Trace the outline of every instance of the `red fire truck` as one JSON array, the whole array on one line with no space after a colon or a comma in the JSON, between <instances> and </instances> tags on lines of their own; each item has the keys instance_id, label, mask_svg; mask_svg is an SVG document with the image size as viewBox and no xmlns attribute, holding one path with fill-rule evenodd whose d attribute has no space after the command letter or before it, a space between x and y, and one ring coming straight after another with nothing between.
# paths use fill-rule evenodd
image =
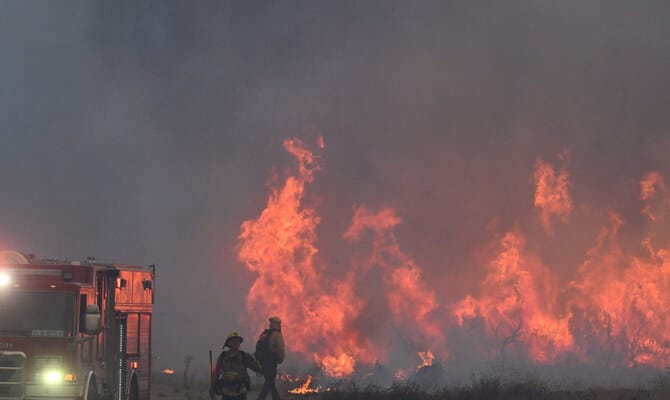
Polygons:
<instances>
[{"instance_id":1,"label":"red fire truck","mask_svg":"<svg viewBox=\"0 0 670 400\"><path fill-rule=\"evenodd\" d=\"M136 266L98 263L90 257L87 261L76 262L48 259L42 260L13 251L0 252L0 399L150 400L151 338L151 321L154 296L155 266Z\"/></svg>"}]
</instances>

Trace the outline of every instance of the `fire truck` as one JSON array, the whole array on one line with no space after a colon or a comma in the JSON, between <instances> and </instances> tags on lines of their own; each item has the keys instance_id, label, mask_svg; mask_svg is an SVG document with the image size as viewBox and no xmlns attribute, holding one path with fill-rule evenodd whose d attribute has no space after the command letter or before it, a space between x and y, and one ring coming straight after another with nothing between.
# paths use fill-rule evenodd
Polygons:
<instances>
[{"instance_id":1,"label":"fire truck","mask_svg":"<svg viewBox=\"0 0 670 400\"><path fill-rule=\"evenodd\" d=\"M17 399L146 400L150 399L151 342L151 323L154 294L155 267L98 263L92 258L76 262L50 259L37 259L33 256L14 251L0 252L0 400Z\"/></svg>"}]
</instances>

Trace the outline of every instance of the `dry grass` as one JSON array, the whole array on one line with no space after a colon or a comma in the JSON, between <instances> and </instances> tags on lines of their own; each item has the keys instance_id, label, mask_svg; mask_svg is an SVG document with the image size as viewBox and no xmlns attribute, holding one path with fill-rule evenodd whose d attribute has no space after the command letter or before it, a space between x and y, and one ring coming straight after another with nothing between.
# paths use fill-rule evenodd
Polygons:
<instances>
[{"instance_id":1,"label":"dry grass","mask_svg":"<svg viewBox=\"0 0 670 400\"><path fill-rule=\"evenodd\" d=\"M299 396L305 398L324 400L455 400L520 400L524 399L575 400L666 400L670 399L670 379L663 377L654 382L647 388L634 389L628 388L611 388L563 389L556 387L550 387L542 383L532 380L512 382L507 382L495 377L482 377L468 385L448 387L433 391L427 391L413 383L396 384L388 388L384 388L372 385L360 386L353 382L341 384L331 389L331 391L311 396Z\"/></svg>"},{"instance_id":2,"label":"dry grass","mask_svg":"<svg viewBox=\"0 0 670 400\"><path fill-rule=\"evenodd\" d=\"M311 395L289 395L285 390L296 385L278 382L283 393L281 398L293 400L301 399L310 400L359 400L518 400L531 399L568 400L670 400L670 373L658 377L639 388L623 388L593 387L581 389L568 389L564 387L549 385L535 378L505 378L483 375L474 378L467 384L446 386L429 390L415 383L397 383L389 387L361 383L353 380L341 381L332 386L330 391ZM183 390L179 378L165 377L156 377L152 383L152 400L209 400L206 383L195 384L190 390ZM256 398L261 381L257 381L248 399Z\"/></svg>"}]
</instances>

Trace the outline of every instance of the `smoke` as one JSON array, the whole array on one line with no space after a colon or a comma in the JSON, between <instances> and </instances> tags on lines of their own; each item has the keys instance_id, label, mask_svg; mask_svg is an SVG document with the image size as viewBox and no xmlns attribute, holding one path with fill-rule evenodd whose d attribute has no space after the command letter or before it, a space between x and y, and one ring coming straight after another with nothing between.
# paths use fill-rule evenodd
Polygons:
<instances>
[{"instance_id":1,"label":"smoke","mask_svg":"<svg viewBox=\"0 0 670 400\"><path fill-rule=\"evenodd\" d=\"M298 136L312 140L321 132L326 138L319 175L308 191L322 220L317 228L319 256L330 265L327 275L342 277L356 257L366 260L341 238L362 205L372 212L393 208L402 222L393 228L394 241L421 271L420 280L437 304L453 304L467 297L479 300L494 248L509 231L523 233L526 250L563 288L580 275L596 239L613 211L624 219L616 235L623 254L642 258L650 253L640 240L647 237L656 257L669 244L670 232L649 218L666 212L667 188L656 183L656 196L641 199L640 180L651 171L670 178L670 78L668 3L651 2L639 7L609 2L507 2L495 5L393 2L276 4L141 2L43 4L9 1L0 4L0 185L0 244L49 257L83 258L91 254L101 260L158 264L153 350L161 357L156 367L178 367L188 351L204 364L207 348L218 348L229 330L241 330L248 345L258 333L252 323L268 316L248 315L246 296L256 276L237 260L236 248L243 221L254 219L266 205L269 171L280 175L293 161L280 147L286 137ZM555 155L567 148L572 208L568 220L562 212L550 214L551 236L534 208L534 165L543 159L561 173ZM361 326L375 325L369 320L356 322Z\"/></svg>"}]
</instances>

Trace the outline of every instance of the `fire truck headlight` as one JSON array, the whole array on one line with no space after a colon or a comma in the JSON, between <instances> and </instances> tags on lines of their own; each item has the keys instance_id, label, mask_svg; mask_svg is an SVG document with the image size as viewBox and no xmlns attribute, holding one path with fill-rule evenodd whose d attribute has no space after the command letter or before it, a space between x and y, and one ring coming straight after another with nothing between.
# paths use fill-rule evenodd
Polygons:
<instances>
[{"instance_id":1,"label":"fire truck headlight","mask_svg":"<svg viewBox=\"0 0 670 400\"><path fill-rule=\"evenodd\" d=\"M45 382L51 384L63 382L65 375L62 371L58 370L47 370L49 371L44 371L42 375Z\"/></svg>"},{"instance_id":2,"label":"fire truck headlight","mask_svg":"<svg viewBox=\"0 0 670 400\"><path fill-rule=\"evenodd\" d=\"M0 273L0 287L8 286L11 282L11 278L10 277L7 273L1 272Z\"/></svg>"}]
</instances>

